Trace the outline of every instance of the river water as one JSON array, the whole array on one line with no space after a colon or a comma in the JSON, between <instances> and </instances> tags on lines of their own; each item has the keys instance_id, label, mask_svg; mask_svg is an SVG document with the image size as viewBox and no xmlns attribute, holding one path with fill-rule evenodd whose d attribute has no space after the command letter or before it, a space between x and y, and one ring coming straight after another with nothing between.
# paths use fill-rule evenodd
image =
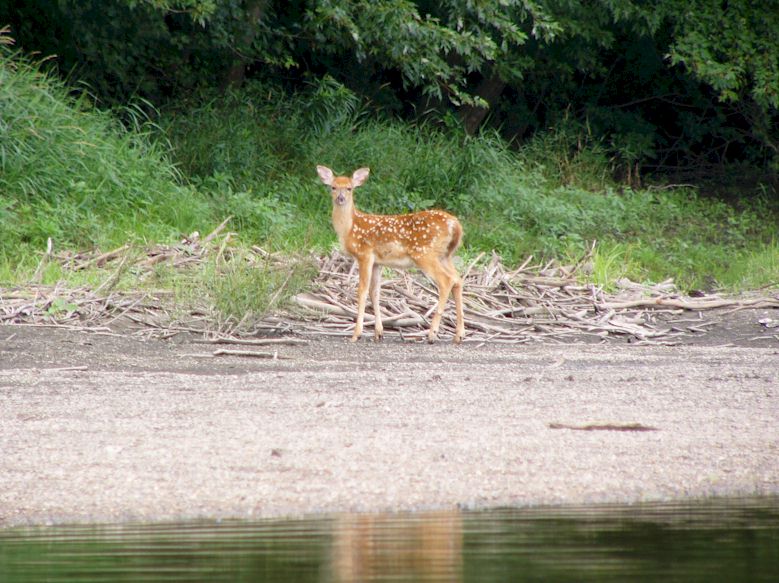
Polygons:
<instances>
[{"instance_id":1,"label":"river water","mask_svg":"<svg viewBox=\"0 0 779 583\"><path fill-rule=\"evenodd\" d=\"M718 499L698 502L553 508L531 508L389 514L354 514L254 521L205 521L178 523L29 527L0 530L0 581L4 583L45 582L144 582L165 581L200 582L230 581L299 582L445 581L449 582L600 581L680 581L779 582L779 497L746 499Z\"/></svg>"}]
</instances>

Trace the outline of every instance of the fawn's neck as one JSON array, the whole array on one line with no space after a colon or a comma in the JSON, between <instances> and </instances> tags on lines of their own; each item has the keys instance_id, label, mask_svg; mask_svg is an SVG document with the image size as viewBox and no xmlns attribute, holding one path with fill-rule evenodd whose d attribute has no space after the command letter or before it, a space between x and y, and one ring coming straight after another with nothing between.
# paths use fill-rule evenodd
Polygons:
<instances>
[{"instance_id":1,"label":"fawn's neck","mask_svg":"<svg viewBox=\"0 0 779 583\"><path fill-rule=\"evenodd\" d=\"M352 228L356 211L353 202L350 201L343 205L334 205L332 213L332 221L334 229L339 239L342 248L344 248L346 238Z\"/></svg>"}]
</instances>

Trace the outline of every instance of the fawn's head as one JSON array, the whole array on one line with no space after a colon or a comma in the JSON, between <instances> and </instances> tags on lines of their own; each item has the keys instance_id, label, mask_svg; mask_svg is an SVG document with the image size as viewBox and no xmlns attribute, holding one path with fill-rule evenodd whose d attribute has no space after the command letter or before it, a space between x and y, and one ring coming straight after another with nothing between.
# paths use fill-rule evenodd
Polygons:
<instances>
[{"instance_id":1,"label":"fawn's head","mask_svg":"<svg viewBox=\"0 0 779 583\"><path fill-rule=\"evenodd\" d=\"M369 168L366 167L355 170L351 177L345 176L335 176L332 170L327 167L319 165L317 169L318 174L323 183L330 186L333 204L337 206L343 206L352 203L352 199L353 189L361 185L367 180L369 173Z\"/></svg>"}]
</instances>

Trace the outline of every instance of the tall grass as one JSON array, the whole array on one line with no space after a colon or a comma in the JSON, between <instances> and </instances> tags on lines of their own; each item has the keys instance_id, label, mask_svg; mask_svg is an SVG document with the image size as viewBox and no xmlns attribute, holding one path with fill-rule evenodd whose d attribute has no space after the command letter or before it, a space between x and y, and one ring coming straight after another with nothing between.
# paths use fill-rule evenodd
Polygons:
<instances>
[{"instance_id":1,"label":"tall grass","mask_svg":"<svg viewBox=\"0 0 779 583\"><path fill-rule=\"evenodd\" d=\"M13 56L5 48L0 54L0 240L0 254L7 256L25 256L30 248L42 248L50 236L57 247L79 248L112 244L129 239L162 239L196 227L208 206L192 187L184 184L174 166L168 161L164 143L150 137L151 126L139 121L133 131L127 131L111 114L95 110L86 94L74 95L59 81L42 73L35 67ZM140 119L137 111L128 110L129 117Z\"/></svg>"},{"instance_id":2,"label":"tall grass","mask_svg":"<svg viewBox=\"0 0 779 583\"><path fill-rule=\"evenodd\" d=\"M633 191L610 181L610 162L591 139L584 140L568 128L549 132L516 151L494 134L469 137L457 128L414 124L379 117L365 109L349 91L328 78L295 95L275 85L256 83L229 95L199 95L165 109L153 126L134 108L122 112L129 129L110 114L96 110L84 94L74 96L66 86L0 48L0 125L0 277L14 279L31 270L50 236L58 248L109 247L129 241L166 241L195 230L205 231L232 215L230 227L244 244L259 243L273 250L327 250L336 242L329 223L330 198L316 177L315 164L325 164L344 174L360 166L371 166L371 179L356 193L357 205L368 212L395 213L440 206L460 215L466 231L464 254L497 249L509 263L530 256L571 260L581 257L597 239L598 279L626 276L635 279L662 280L672 276L685 287L725 285L733 288L777 284L776 247L779 236L778 209L761 199L740 208L702 197L690 189ZM223 276L224 289L212 288L230 304L244 305L239 288L259 286L240 270Z\"/></svg>"},{"instance_id":3,"label":"tall grass","mask_svg":"<svg viewBox=\"0 0 779 583\"><path fill-rule=\"evenodd\" d=\"M369 212L398 213L438 206L458 213L466 226L466 253L496 249L511 263L529 256L571 258L584 253L595 239L602 245L604 258L615 249L632 249L629 259L619 252L611 261L616 272L635 278L658 280L674 277L683 287L711 287L711 281L734 288L779 281L779 276L757 268L754 279L744 272L740 279L733 276L733 263L743 256L764 257L763 250L779 237L778 210L760 199L739 210L720 201L702 198L691 188L632 190L612 182L610 162L596 144L568 130L550 131L517 152L492 133L473 138L457 130L377 118L353 106L354 101L320 87L292 96L272 86L252 85L240 93L191 104L163 116L162 125L184 172L202 182L228 180L237 191L218 198L226 211L241 217L242 226L258 240L275 234L274 243L292 248L328 246L334 238L329 228L329 200L315 176L314 165L325 164L344 174L362 165L371 167L371 179L356 193L357 206ZM318 116L330 116L339 123L324 124ZM276 209L271 224L266 211Z\"/></svg>"}]
</instances>

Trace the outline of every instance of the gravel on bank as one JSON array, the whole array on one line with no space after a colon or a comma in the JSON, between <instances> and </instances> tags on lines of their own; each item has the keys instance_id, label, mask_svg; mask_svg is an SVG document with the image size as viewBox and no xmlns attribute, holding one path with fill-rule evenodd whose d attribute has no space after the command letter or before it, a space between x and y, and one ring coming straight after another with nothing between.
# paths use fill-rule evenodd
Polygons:
<instances>
[{"instance_id":1,"label":"gravel on bank","mask_svg":"<svg viewBox=\"0 0 779 583\"><path fill-rule=\"evenodd\" d=\"M352 345L337 339L312 341L309 345L279 348L283 360L250 360L238 357L204 358L202 345L153 343L56 332L37 337L17 336L5 344L0 361L0 526L27 524L146 521L204 518L252 518L327 512L405 510L514 505L623 503L705 497L779 494L779 349L704 346L638 347L623 345L540 345L524 346L413 344L391 339L379 345L368 342Z\"/></svg>"}]
</instances>

